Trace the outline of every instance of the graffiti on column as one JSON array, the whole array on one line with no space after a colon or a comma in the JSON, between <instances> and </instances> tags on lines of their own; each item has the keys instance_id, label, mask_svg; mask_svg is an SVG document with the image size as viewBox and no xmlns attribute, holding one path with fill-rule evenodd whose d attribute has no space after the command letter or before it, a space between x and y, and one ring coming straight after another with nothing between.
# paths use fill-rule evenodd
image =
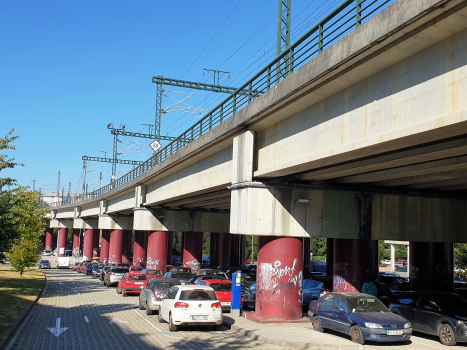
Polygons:
<instances>
[{"instance_id":1,"label":"graffiti on column","mask_svg":"<svg viewBox=\"0 0 467 350\"><path fill-rule=\"evenodd\" d=\"M302 271L296 271L296 265L297 261L295 258L292 266L282 266L282 262L278 260L273 263L261 263L259 267L259 278L262 283L258 283L261 287L257 292L258 305L261 310L265 306L266 311L269 315L279 313L278 308L268 308L266 305L269 301L264 291L272 291L272 296L284 294L284 303L285 303L284 307L291 307L299 303L301 304L302 286ZM287 300L285 298L288 295L298 295L297 299L292 298Z\"/></svg>"},{"instance_id":2,"label":"graffiti on column","mask_svg":"<svg viewBox=\"0 0 467 350\"><path fill-rule=\"evenodd\" d=\"M185 262L184 265L186 267L188 267L192 269L193 273L197 274L200 270L201 266L199 262L195 259L193 259L193 260Z\"/></svg>"},{"instance_id":3,"label":"graffiti on column","mask_svg":"<svg viewBox=\"0 0 467 350\"><path fill-rule=\"evenodd\" d=\"M160 259L155 259L153 260L150 256L147 260L147 269L162 269L160 268L159 267L160 263Z\"/></svg>"},{"instance_id":4,"label":"graffiti on column","mask_svg":"<svg viewBox=\"0 0 467 350\"><path fill-rule=\"evenodd\" d=\"M417 279L417 274L419 270L420 269L416 266L414 265L410 267L410 278L413 279Z\"/></svg>"},{"instance_id":5,"label":"graffiti on column","mask_svg":"<svg viewBox=\"0 0 467 350\"><path fill-rule=\"evenodd\" d=\"M448 277L453 276L453 271L452 266L448 265L446 265L438 264L436 267L437 272L438 272L445 277Z\"/></svg>"},{"instance_id":6,"label":"graffiti on column","mask_svg":"<svg viewBox=\"0 0 467 350\"><path fill-rule=\"evenodd\" d=\"M345 292L352 291L351 285L348 280L349 280L349 278L348 263L336 263L334 267L333 288L334 292L335 291Z\"/></svg>"},{"instance_id":7,"label":"graffiti on column","mask_svg":"<svg viewBox=\"0 0 467 350\"><path fill-rule=\"evenodd\" d=\"M362 286L362 293L369 294L374 296L378 296L378 290L376 285L372 282L365 282Z\"/></svg>"}]
</instances>

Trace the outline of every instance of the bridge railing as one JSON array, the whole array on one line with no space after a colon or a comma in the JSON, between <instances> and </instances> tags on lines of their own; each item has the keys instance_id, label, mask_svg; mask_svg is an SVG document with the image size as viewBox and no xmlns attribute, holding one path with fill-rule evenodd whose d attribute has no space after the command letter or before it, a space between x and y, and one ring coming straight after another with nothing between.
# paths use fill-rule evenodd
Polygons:
<instances>
[{"instance_id":1,"label":"bridge railing","mask_svg":"<svg viewBox=\"0 0 467 350\"><path fill-rule=\"evenodd\" d=\"M289 75L366 21L395 0L345 0L323 19L318 22L279 56L273 60L260 71L196 123L177 138L161 149L153 156L137 167L120 178L101 188L82 196L79 200L89 199L107 192L136 178L157 164L163 161L194 140L205 134L225 120L231 117L240 110L285 79ZM52 206L64 205L59 202ZM248 95L244 91L249 91Z\"/></svg>"}]
</instances>

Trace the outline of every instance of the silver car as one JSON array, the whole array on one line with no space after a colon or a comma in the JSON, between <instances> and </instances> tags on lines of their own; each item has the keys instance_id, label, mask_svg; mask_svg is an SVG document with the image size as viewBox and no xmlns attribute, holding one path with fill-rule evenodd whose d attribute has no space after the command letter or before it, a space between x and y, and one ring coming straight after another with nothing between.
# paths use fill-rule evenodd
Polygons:
<instances>
[{"instance_id":1,"label":"silver car","mask_svg":"<svg viewBox=\"0 0 467 350\"><path fill-rule=\"evenodd\" d=\"M117 285L125 273L126 273L130 270L128 268L118 267L112 266L108 272L105 276L104 283L107 287L111 287L113 285Z\"/></svg>"},{"instance_id":2,"label":"silver car","mask_svg":"<svg viewBox=\"0 0 467 350\"><path fill-rule=\"evenodd\" d=\"M160 303L165 296L168 289L176 285L180 285L181 284L179 280L172 278L152 278L141 292L139 296L139 309L141 310L146 309L146 314L149 315L153 314L154 311L158 311Z\"/></svg>"}]
</instances>

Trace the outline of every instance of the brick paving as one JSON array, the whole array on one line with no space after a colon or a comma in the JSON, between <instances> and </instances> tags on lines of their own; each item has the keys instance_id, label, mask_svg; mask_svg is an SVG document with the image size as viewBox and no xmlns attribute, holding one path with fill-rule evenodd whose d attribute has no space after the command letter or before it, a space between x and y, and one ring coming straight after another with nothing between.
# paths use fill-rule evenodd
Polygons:
<instances>
[{"instance_id":1,"label":"brick paving","mask_svg":"<svg viewBox=\"0 0 467 350\"><path fill-rule=\"evenodd\" d=\"M169 332L167 324L160 324L157 320L157 315L146 316L144 310L138 310L138 296L123 297L116 293L116 287L106 288L99 280L68 270L46 270L48 282L41 298L6 349L65 349L69 350L108 349L116 350L133 348L142 349L187 349L191 350L204 349L284 349L279 346L266 344L241 336L230 330L212 331L201 327L184 329L177 332ZM55 328L59 317L61 329L69 327L56 337L48 328Z\"/></svg>"}]
</instances>

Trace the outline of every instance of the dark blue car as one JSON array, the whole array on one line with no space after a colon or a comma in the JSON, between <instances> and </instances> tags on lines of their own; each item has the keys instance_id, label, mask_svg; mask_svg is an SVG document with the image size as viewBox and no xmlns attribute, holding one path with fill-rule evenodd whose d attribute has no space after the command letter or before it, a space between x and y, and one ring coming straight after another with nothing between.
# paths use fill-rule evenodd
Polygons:
<instances>
[{"instance_id":1,"label":"dark blue car","mask_svg":"<svg viewBox=\"0 0 467 350\"><path fill-rule=\"evenodd\" d=\"M367 340L383 342L404 341L410 340L412 329L410 322L404 318L389 311L387 307L376 297L368 294L354 293L329 293L322 296L319 300L311 302L308 314L313 324L314 330L322 332L324 327L330 329L347 334L351 336L352 341L362 344Z\"/></svg>"}]
</instances>

